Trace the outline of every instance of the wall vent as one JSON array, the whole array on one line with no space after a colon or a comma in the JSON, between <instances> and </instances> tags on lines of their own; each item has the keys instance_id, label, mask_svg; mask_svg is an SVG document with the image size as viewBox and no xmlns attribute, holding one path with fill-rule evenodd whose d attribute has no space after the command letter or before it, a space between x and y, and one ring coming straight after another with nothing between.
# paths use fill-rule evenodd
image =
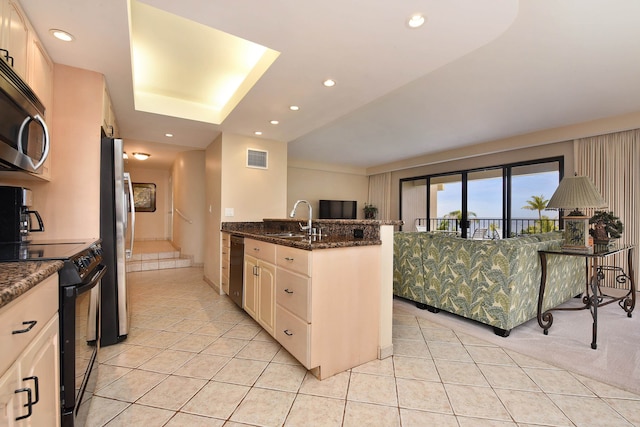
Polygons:
<instances>
[{"instance_id":1,"label":"wall vent","mask_svg":"<svg viewBox=\"0 0 640 427\"><path fill-rule=\"evenodd\" d=\"M266 151L251 149L247 149L247 167L264 169L268 169L268 161L267 163L268 152Z\"/></svg>"}]
</instances>

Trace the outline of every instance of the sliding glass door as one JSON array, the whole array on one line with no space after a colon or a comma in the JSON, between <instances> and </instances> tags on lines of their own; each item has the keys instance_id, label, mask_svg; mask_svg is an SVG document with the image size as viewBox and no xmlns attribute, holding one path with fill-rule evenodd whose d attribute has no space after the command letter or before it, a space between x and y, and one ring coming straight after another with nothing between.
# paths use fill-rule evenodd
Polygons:
<instances>
[{"instance_id":1,"label":"sliding glass door","mask_svg":"<svg viewBox=\"0 0 640 427\"><path fill-rule=\"evenodd\" d=\"M504 231L503 211L504 191L503 168L469 172L467 176L467 190L469 230L468 237L476 239L490 239L502 238Z\"/></svg>"},{"instance_id":2,"label":"sliding glass door","mask_svg":"<svg viewBox=\"0 0 640 427\"><path fill-rule=\"evenodd\" d=\"M404 179L400 183L400 208L401 218L405 223L403 231L431 231L452 234L462 237L477 239L498 239L518 235L545 232L559 229L558 212L545 210L548 200L554 192L562 176L563 158L555 158L515 164Z\"/></svg>"}]
</instances>

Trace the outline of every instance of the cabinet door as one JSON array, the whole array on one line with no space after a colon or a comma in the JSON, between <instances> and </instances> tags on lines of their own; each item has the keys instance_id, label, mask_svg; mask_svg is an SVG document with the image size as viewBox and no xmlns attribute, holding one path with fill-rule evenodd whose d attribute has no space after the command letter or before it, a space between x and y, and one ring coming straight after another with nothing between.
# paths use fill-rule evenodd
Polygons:
<instances>
[{"instance_id":1,"label":"cabinet door","mask_svg":"<svg viewBox=\"0 0 640 427\"><path fill-rule=\"evenodd\" d=\"M274 265L264 262L258 261L259 274L258 287L258 318L256 319L270 335L274 336L275 312L275 285L276 269Z\"/></svg>"},{"instance_id":2,"label":"cabinet door","mask_svg":"<svg viewBox=\"0 0 640 427\"><path fill-rule=\"evenodd\" d=\"M223 291L226 295L229 295L229 286L230 264L230 238L229 234L222 232L221 235L221 287Z\"/></svg>"},{"instance_id":3,"label":"cabinet door","mask_svg":"<svg viewBox=\"0 0 640 427\"><path fill-rule=\"evenodd\" d=\"M15 393L16 390L20 388L20 380L18 362L9 368L0 379L0 425L3 426L12 427L16 425L15 419L22 415L22 408L19 402L20 400L20 395Z\"/></svg>"},{"instance_id":4,"label":"cabinet door","mask_svg":"<svg viewBox=\"0 0 640 427\"><path fill-rule=\"evenodd\" d=\"M5 37L2 47L8 50L11 57L13 57L13 69L25 80L27 80L27 67L29 32L28 24L26 19L18 4L14 0L9 0L7 7L5 21Z\"/></svg>"},{"instance_id":5,"label":"cabinet door","mask_svg":"<svg viewBox=\"0 0 640 427\"><path fill-rule=\"evenodd\" d=\"M21 421L19 425L36 427L43 426L60 426L59 363L59 329L58 318L56 314L48 323L44 330L30 345L26 350L20 361L20 367L21 387L28 387L34 390L37 384L39 400L32 407L32 415Z\"/></svg>"},{"instance_id":6,"label":"cabinet door","mask_svg":"<svg viewBox=\"0 0 640 427\"><path fill-rule=\"evenodd\" d=\"M244 287L243 291L244 297L243 308L249 315L255 319L257 318L257 282L256 278L257 270L257 259L245 254L244 263Z\"/></svg>"}]
</instances>

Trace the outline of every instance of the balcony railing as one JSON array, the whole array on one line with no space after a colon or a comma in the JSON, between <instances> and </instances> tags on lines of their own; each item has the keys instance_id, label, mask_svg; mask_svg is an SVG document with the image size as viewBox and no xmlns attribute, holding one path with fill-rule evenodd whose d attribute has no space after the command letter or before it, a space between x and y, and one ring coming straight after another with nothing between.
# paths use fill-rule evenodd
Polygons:
<instances>
[{"instance_id":1,"label":"balcony railing","mask_svg":"<svg viewBox=\"0 0 640 427\"><path fill-rule=\"evenodd\" d=\"M559 229L559 220L544 218L540 221L539 219L531 218L514 218L510 219L509 236L504 235L506 227L503 220L499 218L471 218L469 221L469 227L466 234L468 238L498 239L507 237L553 231ZM417 218L415 221L415 230L420 231L438 231L460 235L462 234L459 220L455 218Z\"/></svg>"}]
</instances>

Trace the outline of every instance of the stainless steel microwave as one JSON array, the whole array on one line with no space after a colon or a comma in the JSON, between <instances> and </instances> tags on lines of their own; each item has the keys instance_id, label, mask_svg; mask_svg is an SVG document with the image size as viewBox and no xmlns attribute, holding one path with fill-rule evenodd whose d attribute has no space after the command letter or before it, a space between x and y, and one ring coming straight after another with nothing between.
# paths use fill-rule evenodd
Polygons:
<instances>
[{"instance_id":1,"label":"stainless steel microwave","mask_svg":"<svg viewBox=\"0 0 640 427\"><path fill-rule=\"evenodd\" d=\"M44 118L45 108L35 94L4 60L0 58L0 170L22 170L35 173L41 173L41 167L44 163L49 153L49 134Z\"/></svg>"}]
</instances>

